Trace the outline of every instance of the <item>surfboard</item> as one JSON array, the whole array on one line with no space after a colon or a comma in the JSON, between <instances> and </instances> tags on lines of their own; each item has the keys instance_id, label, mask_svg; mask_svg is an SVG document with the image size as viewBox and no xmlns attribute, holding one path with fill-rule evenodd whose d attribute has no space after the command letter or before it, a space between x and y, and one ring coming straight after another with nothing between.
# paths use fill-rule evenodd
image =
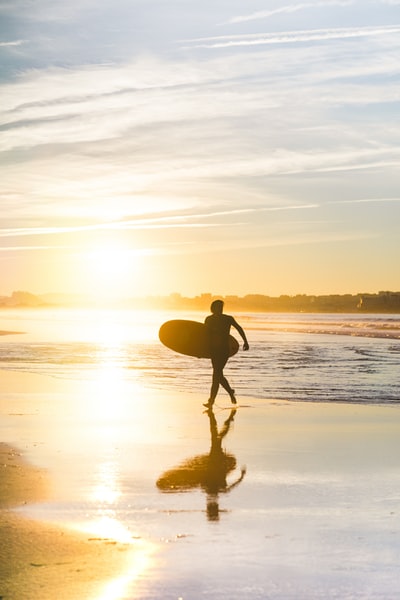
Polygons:
<instances>
[{"instance_id":1,"label":"surfboard","mask_svg":"<svg viewBox=\"0 0 400 600\"><path fill-rule=\"evenodd\" d=\"M159 339L165 346L174 351L182 354L202 358L211 358L206 328L204 324L200 322L188 320L171 320L166 322L160 327L159 334ZM239 348L239 343L231 334L229 337L229 356L236 354Z\"/></svg>"},{"instance_id":2,"label":"surfboard","mask_svg":"<svg viewBox=\"0 0 400 600\"><path fill-rule=\"evenodd\" d=\"M236 458L232 454L221 452L221 455L216 458L209 454L195 456L189 459L175 468L167 471L160 476L156 483L157 487L163 492L181 492L188 491L197 487L202 487L216 484L215 474L221 475L221 486L218 491L226 491L223 482L227 475L235 469L237 464Z\"/></svg>"}]
</instances>

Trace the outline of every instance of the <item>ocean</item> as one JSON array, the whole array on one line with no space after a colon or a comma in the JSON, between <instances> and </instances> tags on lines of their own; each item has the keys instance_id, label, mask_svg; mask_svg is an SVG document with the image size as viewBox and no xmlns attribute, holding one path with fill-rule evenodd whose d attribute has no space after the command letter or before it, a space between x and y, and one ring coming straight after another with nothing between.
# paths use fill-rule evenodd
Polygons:
<instances>
[{"instance_id":1,"label":"ocean","mask_svg":"<svg viewBox=\"0 0 400 600\"><path fill-rule=\"evenodd\" d=\"M251 346L248 352L241 351L230 359L225 372L238 397L300 401L387 404L400 402L400 315L292 314L242 313L233 315L246 331ZM163 346L158 339L158 329L165 320L179 318L203 321L206 314L199 312L151 311L100 309L61 309L7 309L0 314L0 329L22 332L14 335L0 337L0 369L38 373L61 379L93 380L105 369L117 371L125 378L133 379L145 387L208 394L211 372L209 361L176 354Z\"/></svg>"}]
</instances>

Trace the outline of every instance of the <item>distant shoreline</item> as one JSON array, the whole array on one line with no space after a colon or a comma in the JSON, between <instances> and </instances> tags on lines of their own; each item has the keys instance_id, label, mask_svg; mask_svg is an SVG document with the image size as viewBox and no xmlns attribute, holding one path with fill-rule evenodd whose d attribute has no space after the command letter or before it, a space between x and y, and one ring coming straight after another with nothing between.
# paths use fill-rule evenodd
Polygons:
<instances>
[{"instance_id":1,"label":"distant shoreline","mask_svg":"<svg viewBox=\"0 0 400 600\"><path fill-rule=\"evenodd\" d=\"M0 336L9 335L13 335L26 333L22 331L10 331L0 330Z\"/></svg>"},{"instance_id":2,"label":"distant shoreline","mask_svg":"<svg viewBox=\"0 0 400 600\"><path fill-rule=\"evenodd\" d=\"M80 295L49 294L37 295L26 292L18 291L9 296L0 296L0 309L24 309L91 308L109 308L157 310L208 310L212 301L218 298L224 301L228 311L238 311L272 313L347 314L400 314L400 292L383 291L373 293L310 295L305 294L270 296L259 294L248 294L244 296L228 295L217 295L210 293L205 293L192 297L186 297L179 293L173 293L167 296L156 296L136 297L112 300L101 296L94 298L87 297Z\"/></svg>"},{"instance_id":3,"label":"distant shoreline","mask_svg":"<svg viewBox=\"0 0 400 600\"><path fill-rule=\"evenodd\" d=\"M163 310L204 312L209 310L209 305L205 306L200 306L182 303L182 305L168 304L147 304L140 302L117 302L100 304L93 303L79 304L46 304L35 306L0 306L0 315L9 310L13 311L34 310L64 310L68 309L75 310L105 310L109 309L116 310L135 310L158 311ZM317 309L269 308L264 308L244 305L233 302L229 300L224 300L229 311L255 313L276 315L280 314L319 315L353 315L357 316L376 315L400 315L400 308L395 307L389 309L381 308L370 308L361 310L357 309L341 309L329 308L325 309L321 308ZM25 331L0 331L0 335L23 334Z\"/></svg>"}]
</instances>

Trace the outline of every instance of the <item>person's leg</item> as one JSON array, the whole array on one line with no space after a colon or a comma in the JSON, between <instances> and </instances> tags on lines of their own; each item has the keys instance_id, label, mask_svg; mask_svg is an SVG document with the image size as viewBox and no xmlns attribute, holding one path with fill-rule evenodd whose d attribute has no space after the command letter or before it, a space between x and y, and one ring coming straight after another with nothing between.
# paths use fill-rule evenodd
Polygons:
<instances>
[{"instance_id":1,"label":"person's leg","mask_svg":"<svg viewBox=\"0 0 400 600\"><path fill-rule=\"evenodd\" d=\"M210 400L212 403L214 402L218 392L220 380L220 371L214 368L213 371L212 379L212 383L210 393Z\"/></svg>"},{"instance_id":2,"label":"person's leg","mask_svg":"<svg viewBox=\"0 0 400 600\"><path fill-rule=\"evenodd\" d=\"M223 377L223 368L226 362L226 358L224 362L224 357L217 353L211 357L212 368L213 367L212 381L210 393L210 397L207 403L203 405L210 409L213 405L219 389L220 382Z\"/></svg>"},{"instance_id":3,"label":"person's leg","mask_svg":"<svg viewBox=\"0 0 400 600\"><path fill-rule=\"evenodd\" d=\"M231 399L232 403L236 404L235 391L236 390L232 389L229 383L225 377L225 376L222 375L222 378L220 379L220 383L222 386L228 393Z\"/></svg>"},{"instance_id":4,"label":"person's leg","mask_svg":"<svg viewBox=\"0 0 400 600\"><path fill-rule=\"evenodd\" d=\"M210 400L214 401L218 391L220 385L226 390L229 395L231 399L232 403L236 403L236 399L234 395L234 391L231 387L228 381L223 373L223 369L228 361L229 355L225 353L217 356L212 359L213 369L213 379L211 391L210 396Z\"/></svg>"},{"instance_id":5,"label":"person's leg","mask_svg":"<svg viewBox=\"0 0 400 600\"><path fill-rule=\"evenodd\" d=\"M230 394L232 390L228 381L224 375L222 371L221 371L219 375L219 382L222 387Z\"/></svg>"}]
</instances>

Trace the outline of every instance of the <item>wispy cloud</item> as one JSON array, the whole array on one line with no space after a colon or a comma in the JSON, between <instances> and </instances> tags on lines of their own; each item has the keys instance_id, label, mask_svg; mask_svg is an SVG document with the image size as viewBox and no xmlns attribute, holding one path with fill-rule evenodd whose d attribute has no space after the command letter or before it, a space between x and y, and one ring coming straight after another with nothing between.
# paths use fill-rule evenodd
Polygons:
<instances>
[{"instance_id":1,"label":"wispy cloud","mask_svg":"<svg viewBox=\"0 0 400 600\"><path fill-rule=\"evenodd\" d=\"M279 32L260 34L229 35L201 38L197 38L190 40L182 40L182 42L192 43L195 48L225 48L237 46L252 46L261 45L301 43L322 41L326 40L358 38L363 37L380 36L398 34L400 31L400 24L386 26L378 26L347 28L336 28L295 31Z\"/></svg>"},{"instance_id":2,"label":"wispy cloud","mask_svg":"<svg viewBox=\"0 0 400 600\"><path fill-rule=\"evenodd\" d=\"M85 11L94 9L97 3L93 0L71 0L67 3L55 3L51 0L4 0L0 2L0 14L17 17L23 14L24 20L45 22L46 21L71 21L76 19L77 14Z\"/></svg>"},{"instance_id":3,"label":"wispy cloud","mask_svg":"<svg viewBox=\"0 0 400 600\"><path fill-rule=\"evenodd\" d=\"M22 251L20 252L31 251L41 251L56 250L60 250L71 249L72 246L48 245L27 245L25 246L0 246L0 252L15 252Z\"/></svg>"},{"instance_id":4,"label":"wispy cloud","mask_svg":"<svg viewBox=\"0 0 400 600\"><path fill-rule=\"evenodd\" d=\"M155 216L151 215L140 217L128 218L118 221L100 222L82 225L56 226L45 226L2 228L0 232L0 238L55 235L99 231L127 231L134 230L195 228L226 227L228 217L235 217L245 215L259 214L265 212L306 210L318 207L318 204L310 204L269 206L265 207L252 207L236 209L196 212L188 211L186 215L175 211ZM66 248L70 246L31 246L38 249L53 248ZM13 247L2 247L2 251ZM29 249L28 245L20 248Z\"/></svg>"},{"instance_id":5,"label":"wispy cloud","mask_svg":"<svg viewBox=\"0 0 400 600\"><path fill-rule=\"evenodd\" d=\"M275 9L258 11L249 14L233 17L228 21L231 23L238 23L269 18L278 14L287 13L292 13L311 8L325 8L331 6L347 6L354 3L350 0L323 0L325 1L307 2L286 5Z\"/></svg>"},{"instance_id":6,"label":"wispy cloud","mask_svg":"<svg viewBox=\"0 0 400 600\"><path fill-rule=\"evenodd\" d=\"M25 40L16 40L12 41L4 42L0 41L0 47L8 47L19 46L25 43Z\"/></svg>"},{"instance_id":7,"label":"wispy cloud","mask_svg":"<svg viewBox=\"0 0 400 600\"><path fill-rule=\"evenodd\" d=\"M384 198L376 197L378 198L362 198L347 200L339 200L328 202L330 204L373 204L378 203L376 204L387 203L400 203L400 197Z\"/></svg>"}]
</instances>

